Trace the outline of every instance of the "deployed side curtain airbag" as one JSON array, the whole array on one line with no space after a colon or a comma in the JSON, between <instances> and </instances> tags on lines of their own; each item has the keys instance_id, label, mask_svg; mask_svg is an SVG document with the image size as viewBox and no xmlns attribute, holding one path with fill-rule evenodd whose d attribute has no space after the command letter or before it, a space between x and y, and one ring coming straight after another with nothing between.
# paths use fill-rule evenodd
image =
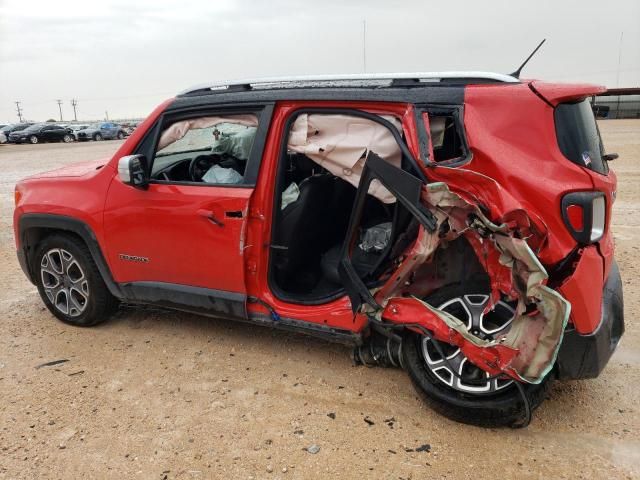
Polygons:
<instances>
[{"instance_id":1,"label":"deployed side curtain airbag","mask_svg":"<svg viewBox=\"0 0 640 480\"><path fill-rule=\"evenodd\" d=\"M296 119L291 129L288 141L287 150L303 154L336 176L342 178L356 187L358 186L367 155L371 151L398 168L401 168L401 150L390 130L373 120L340 114L301 114ZM394 203L395 197L376 180L371 183L369 193L385 203ZM382 116L388 121L401 132L401 123L396 117Z\"/></svg>"},{"instance_id":2,"label":"deployed side curtain airbag","mask_svg":"<svg viewBox=\"0 0 640 480\"><path fill-rule=\"evenodd\" d=\"M196 129L202 129L209 128L222 123L228 123L241 125L249 127L258 127L258 120L255 114L243 114L241 115L217 116L203 117L181 121L174 123L165 130L162 134L159 141L158 150L165 148L169 145L183 138L189 130Z\"/></svg>"}]
</instances>

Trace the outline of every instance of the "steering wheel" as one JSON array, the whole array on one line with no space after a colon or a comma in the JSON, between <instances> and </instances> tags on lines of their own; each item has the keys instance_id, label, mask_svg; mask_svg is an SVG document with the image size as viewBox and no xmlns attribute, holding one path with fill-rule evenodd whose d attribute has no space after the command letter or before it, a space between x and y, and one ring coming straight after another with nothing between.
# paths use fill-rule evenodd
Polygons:
<instances>
[{"instance_id":1,"label":"steering wheel","mask_svg":"<svg viewBox=\"0 0 640 480\"><path fill-rule=\"evenodd\" d=\"M188 174L191 181L196 182L201 182L202 178L212 165L219 162L222 158L218 155L199 155L195 157L190 161L189 166Z\"/></svg>"}]
</instances>

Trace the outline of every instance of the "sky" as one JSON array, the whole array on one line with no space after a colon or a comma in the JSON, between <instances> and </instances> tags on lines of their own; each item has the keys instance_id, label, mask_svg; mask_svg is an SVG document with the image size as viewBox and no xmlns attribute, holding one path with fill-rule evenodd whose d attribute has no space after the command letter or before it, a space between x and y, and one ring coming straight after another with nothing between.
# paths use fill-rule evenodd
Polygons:
<instances>
[{"instance_id":1,"label":"sky","mask_svg":"<svg viewBox=\"0 0 640 480\"><path fill-rule=\"evenodd\" d=\"M522 73L523 77L565 82L574 81L602 84L608 87L640 87L640 0L540 0L532 1L334 0L304 1L282 0L214 0L170 2L159 0L0 0L0 123L17 122L15 101L20 101L24 117L31 120L59 119L58 99L62 100L63 120L73 120L72 98L77 100L77 119L92 120L144 117L160 102L195 84L238 78L291 75L458 70L478 70L508 73L516 68L543 37L548 40Z\"/></svg>"}]
</instances>

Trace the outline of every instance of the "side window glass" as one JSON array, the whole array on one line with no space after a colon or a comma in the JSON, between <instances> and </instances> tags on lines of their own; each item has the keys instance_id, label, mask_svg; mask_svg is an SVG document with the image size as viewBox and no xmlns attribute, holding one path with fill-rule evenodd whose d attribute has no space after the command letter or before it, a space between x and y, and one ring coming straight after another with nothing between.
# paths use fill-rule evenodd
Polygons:
<instances>
[{"instance_id":1,"label":"side window glass","mask_svg":"<svg viewBox=\"0 0 640 480\"><path fill-rule=\"evenodd\" d=\"M177 121L165 127L160 135L157 147L153 157L151 173L151 179L162 181L191 182L219 185L245 185L245 175L247 164L250 158L258 127L258 117L254 114L240 114L238 115L209 116Z\"/></svg>"}]
</instances>

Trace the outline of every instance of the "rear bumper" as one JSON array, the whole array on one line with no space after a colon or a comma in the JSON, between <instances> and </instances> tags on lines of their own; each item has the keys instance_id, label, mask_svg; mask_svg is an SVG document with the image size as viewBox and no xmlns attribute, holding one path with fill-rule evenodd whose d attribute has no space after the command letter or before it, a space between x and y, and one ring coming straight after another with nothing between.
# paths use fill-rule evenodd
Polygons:
<instances>
[{"instance_id":1,"label":"rear bumper","mask_svg":"<svg viewBox=\"0 0 640 480\"><path fill-rule=\"evenodd\" d=\"M609 275L604 287L602 297L600 324L594 332L586 335L582 335L572 328L565 331L564 336L557 360L557 374L559 379L581 379L597 377L604 368L617 346L624 331L624 317L622 284L618 267L614 259L612 263Z\"/></svg>"}]
</instances>

